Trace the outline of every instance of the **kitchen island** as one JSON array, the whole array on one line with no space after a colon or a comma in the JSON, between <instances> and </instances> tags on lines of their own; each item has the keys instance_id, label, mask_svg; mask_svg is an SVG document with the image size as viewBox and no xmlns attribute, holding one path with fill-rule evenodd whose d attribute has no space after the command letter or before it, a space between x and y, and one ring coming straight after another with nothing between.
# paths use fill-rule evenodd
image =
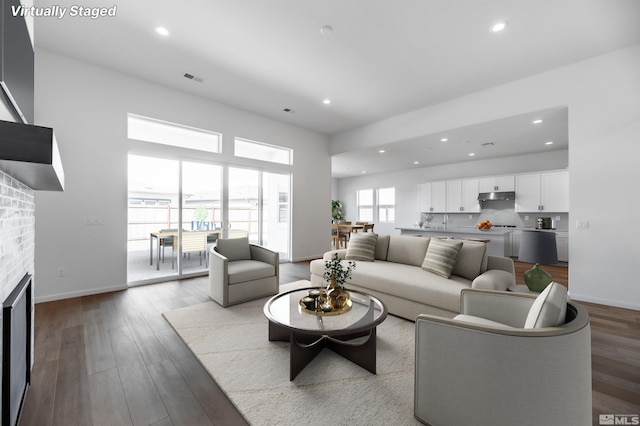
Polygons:
<instances>
[{"instance_id":1,"label":"kitchen island","mask_svg":"<svg viewBox=\"0 0 640 426\"><path fill-rule=\"evenodd\" d=\"M410 227L400 227L395 229L399 229L402 235L418 235L428 237L433 237L463 239L487 241L488 246L488 255L511 257L511 236L513 229L507 228L493 228L489 230L482 231L474 227L454 227L449 227L428 228Z\"/></svg>"}]
</instances>

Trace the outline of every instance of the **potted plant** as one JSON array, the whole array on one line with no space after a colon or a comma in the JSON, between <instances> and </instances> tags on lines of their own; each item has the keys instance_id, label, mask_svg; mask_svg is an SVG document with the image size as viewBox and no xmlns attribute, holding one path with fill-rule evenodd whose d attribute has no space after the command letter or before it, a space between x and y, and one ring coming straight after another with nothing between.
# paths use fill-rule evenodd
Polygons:
<instances>
[{"instance_id":1,"label":"potted plant","mask_svg":"<svg viewBox=\"0 0 640 426\"><path fill-rule=\"evenodd\" d=\"M349 303L349 296L348 292L344 290L344 283L351 277L352 273L356 266L355 261L350 261L343 263L337 252L336 254L335 252L330 260L325 261L325 271L322 277L328 282L327 289L327 297L334 310L338 310L345 309Z\"/></svg>"},{"instance_id":2,"label":"potted plant","mask_svg":"<svg viewBox=\"0 0 640 426\"><path fill-rule=\"evenodd\" d=\"M194 219L196 220L197 224L197 229L201 231L204 227L204 220L207 218L208 214L207 209L202 205L198 205L195 210L194 213Z\"/></svg>"},{"instance_id":3,"label":"potted plant","mask_svg":"<svg viewBox=\"0 0 640 426\"><path fill-rule=\"evenodd\" d=\"M343 207L343 203L341 201L337 200L332 200L332 222L337 223L344 219Z\"/></svg>"}]
</instances>

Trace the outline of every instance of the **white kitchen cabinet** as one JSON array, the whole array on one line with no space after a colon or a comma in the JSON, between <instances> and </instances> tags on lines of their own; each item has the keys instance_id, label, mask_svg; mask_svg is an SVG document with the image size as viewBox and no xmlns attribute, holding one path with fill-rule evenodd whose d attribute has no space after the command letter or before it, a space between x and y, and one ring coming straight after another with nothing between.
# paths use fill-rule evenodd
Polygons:
<instances>
[{"instance_id":1,"label":"white kitchen cabinet","mask_svg":"<svg viewBox=\"0 0 640 426\"><path fill-rule=\"evenodd\" d=\"M484 193L497 191L502 192L511 191L515 191L515 176L502 176L479 178L479 192Z\"/></svg>"},{"instance_id":2,"label":"white kitchen cabinet","mask_svg":"<svg viewBox=\"0 0 640 426\"><path fill-rule=\"evenodd\" d=\"M516 193L515 210L518 212L569 212L569 186L568 171L555 171L530 174L516 175Z\"/></svg>"},{"instance_id":3,"label":"white kitchen cabinet","mask_svg":"<svg viewBox=\"0 0 640 426\"><path fill-rule=\"evenodd\" d=\"M517 258L519 255L519 251L521 232L520 230L514 230L511 235L511 256Z\"/></svg>"},{"instance_id":4,"label":"white kitchen cabinet","mask_svg":"<svg viewBox=\"0 0 640 426\"><path fill-rule=\"evenodd\" d=\"M541 210L549 212L569 212L569 176L568 171L560 171L556 172L549 172L541 173Z\"/></svg>"},{"instance_id":5,"label":"white kitchen cabinet","mask_svg":"<svg viewBox=\"0 0 640 426\"><path fill-rule=\"evenodd\" d=\"M430 182L419 185L419 202L420 212L437 213L442 213L446 212L446 181L438 181L436 182Z\"/></svg>"},{"instance_id":6,"label":"white kitchen cabinet","mask_svg":"<svg viewBox=\"0 0 640 426\"><path fill-rule=\"evenodd\" d=\"M480 212L480 205L478 199L478 179L472 178L474 179L463 179L446 181L446 211L450 213L469 212Z\"/></svg>"},{"instance_id":7,"label":"white kitchen cabinet","mask_svg":"<svg viewBox=\"0 0 640 426\"><path fill-rule=\"evenodd\" d=\"M568 232L562 231L556 231L556 240L558 260L562 262L569 262L569 251L568 236Z\"/></svg>"}]
</instances>

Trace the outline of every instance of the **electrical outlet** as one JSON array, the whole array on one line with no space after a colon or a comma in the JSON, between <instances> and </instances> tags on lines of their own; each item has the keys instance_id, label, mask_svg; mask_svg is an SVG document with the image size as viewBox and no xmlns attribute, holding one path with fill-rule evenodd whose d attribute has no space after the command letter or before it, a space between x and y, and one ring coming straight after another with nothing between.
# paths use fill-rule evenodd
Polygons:
<instances>
[{"instance_id":1,"label":"electrical outlet","mask_svg":"<svg viewBox=\"0 0 640 426\"><path fill-rule=\"evenodd\" d=\"M556 221L560 221L561 219L561 217L560 216L556 216L555 219Z\"/></svg>"},{"instance_id":2,"label":"electrical outlet","mask_svg":"<svg viewBox=\"0 0 640 426\"><path fill-rule=\"evenodd\" d=\"M57 276L60 277L64 277L65 275L65 271L63 267L59 267L58 269L58 273Z\"/></svg>"},{"instance_id":3,"label":"electrical outlet","mask_svg":"<svg viewBox=\"0 0 640 426\"><path fill-rule=\"evenodd\" d=\"M102 217L90 217L86 219L86 225L89 226L100 226L104 225L104 222Z\"/></svg>"},{"instance_id":4,"label":"electrical outlet","mask_svg":"<svg viewBox=\"0 0 640 426\"><path fill-rule=\"evenodd\" d=\"M529 216L527 215L525 215L524 218L524 220L528 221L529 220Z\"/></svg>"}]
</instances>

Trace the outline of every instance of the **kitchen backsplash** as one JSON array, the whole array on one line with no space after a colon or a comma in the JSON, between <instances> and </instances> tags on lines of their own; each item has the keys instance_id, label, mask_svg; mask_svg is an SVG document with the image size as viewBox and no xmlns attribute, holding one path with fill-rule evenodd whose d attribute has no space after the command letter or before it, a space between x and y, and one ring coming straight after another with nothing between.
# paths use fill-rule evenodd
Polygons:
<instances>
[{"instance_id":1,"label":"kitchen backsplash","mask_svg":"<svg viewBox=\"0 0 640 426\"><path fill-rule=\"evenodd\" d=\"M515 226L519 228L535 228L537 217L550 217L554 222L556 230L567 231L569 227L569 218L567 213L549 213L545 212L535 213L519 213L515 212L513 201L492 201L489 203L485 202L480 213L447 213L449 214L435 213L432 214L433 218L430 223L430 227L442 227L446 222L448 226L457 226L461 227L472 226L476 226L477 222L489 219L495 225L508 225ZM419 214L416 221L420 220Z\"/></svg>"}]
</instances>

